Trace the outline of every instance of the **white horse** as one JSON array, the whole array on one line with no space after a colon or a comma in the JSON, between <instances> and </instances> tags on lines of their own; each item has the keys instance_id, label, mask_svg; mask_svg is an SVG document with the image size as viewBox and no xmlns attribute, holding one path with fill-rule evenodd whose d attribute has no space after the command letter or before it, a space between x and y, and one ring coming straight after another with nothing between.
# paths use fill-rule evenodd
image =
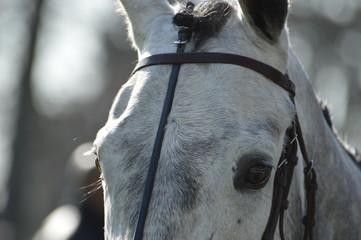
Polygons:
<instances>
[{"instance_id":1,"label":"white horse","mask_svg":"<svg viewBox=\"0 0 361 240\"><path fill-rule=\"evenodd\" d=\"M153 191L144 231L144 239L261 239L270 213L274 174L278 160L284 148L285 131L292 124L296 109L290 100L288 92L261 75L247 68L228 64L185 64L181 67L171 112L168 119ZM314 239L361 239L361 172L337 138L327 123L309 80L290 45L286 23L289 4L287 0L241 0L231 2L211 1L203 2L195 1L194 17L191 24L194 29L193 37L186 47L186 52L216 52L231 53L250 57L269 65L288 75L296 86L296 106L309 157L314 160L318 176L318 189L316 199L316 224L314 230ZM105 239L133 239L143 193L149 161L158 125L171 68L170 64L143 68L134 74L120 90L112 106L107 123L99 132L94 143L94 150L101 166L105 208ZM173 22L173 16L186 7L179 4L175 6L164 0L121 0L121 6L128 21L129 35L140 59L155 54L175 52L178 28ZM303 226L301 220L305 213L305 194L302 155L295 169L289 197L290 204L285 216L285 239L302 239ZM256 179L247 179L249 167L255 165L260 166L273 164L272 173L263 172L269 180L263 187ZM279 239L278 229L274 238Z\"/></svg>"}]
</instances>

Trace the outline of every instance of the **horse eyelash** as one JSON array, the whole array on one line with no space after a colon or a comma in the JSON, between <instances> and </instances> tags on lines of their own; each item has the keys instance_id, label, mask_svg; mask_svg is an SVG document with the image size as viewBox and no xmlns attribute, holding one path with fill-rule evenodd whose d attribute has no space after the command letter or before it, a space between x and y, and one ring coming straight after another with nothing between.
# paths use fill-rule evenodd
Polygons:
<instances>
[{"instance_id":1,"label":"horse eyelash","mask_svg":"<svg viewBox=\"0 0 361 240\"><path fill-rule=\"evenodd\" d=\"M80 188L83 190L89 189L89 191L84 194L83 193L83 198L80 203L82 203L91 197L95 192L100 190L102 187L102 178L100 177L97 181L93 183L86 186Z\"/></svg>"}]
</instances>

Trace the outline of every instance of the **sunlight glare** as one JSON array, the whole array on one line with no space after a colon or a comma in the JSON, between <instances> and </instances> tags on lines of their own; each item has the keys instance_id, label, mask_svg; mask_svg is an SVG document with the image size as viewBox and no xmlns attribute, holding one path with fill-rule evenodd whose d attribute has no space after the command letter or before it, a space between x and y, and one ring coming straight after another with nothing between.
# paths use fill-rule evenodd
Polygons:
<instances>
[{"instance_id":1,"label":"sunlight glare","mask_svg":"<svg viewBox=\"0 0 361 240\"><path fill-rule=\"evenodd\" d=\"M39 112L49 117L56 117L62 114L70 113L80 106L98 97L102 92L104 87L103 80L103 70L105 62L105 52L103 44L103 37L102 32L105 32L108 27L112 26L110 19L114 19L115 14L109 16L109 9L114 7L112 2L97 1L91 2L83 0L75 1L65 0L61 4L55 0L47 2L48 11L45 15L39 42L37 48L38 55L33 76L33 84L35 101L35 106Z\"/></svg>"},{"instance_id":2,"label":"sunlight glare","mask_svg":"<svg viewBox=\"0 0 361 240\"><path fill-rule=\"evenodd\" d=\"M75 149L72 155L72 157L74 160L74 164L79 168L82 170L87 171L95 167L94 166L95 157L91 154L86 154L92 147L92 143L88 142L82 144Z\"/></svg>"},{"instance_id":3,"label":"sunlight glare","mask_svg":"<svg viewBox=\"0 0 361 240\"><path fill-rule=\"evenodd\" d=\"M80 215L79 211L75 206L68 204L69 205L64 205L54 210L45 220L42 225L40 229L33 238L33 240L46 240L50 239L55 240L59 240L68 239L73 233L79 224L80 222Z\"/></svg>"}]
</instances>

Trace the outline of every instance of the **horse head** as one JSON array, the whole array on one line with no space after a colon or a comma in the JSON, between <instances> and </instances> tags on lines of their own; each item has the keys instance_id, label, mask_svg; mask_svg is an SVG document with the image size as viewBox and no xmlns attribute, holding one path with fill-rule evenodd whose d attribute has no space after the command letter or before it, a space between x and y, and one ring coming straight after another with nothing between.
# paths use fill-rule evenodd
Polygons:
<instances>
[{"instance_id":1,"label":"horse head","mask_svg":"<svg viewBox=\"0 0 361 240\"><path fill-rule=\"evenodd\" d=\"M296 110L289 92L255 71L231 64L203 64L183 64L180 70L171 111L168 117L144 232L144 239L261 239L271 210L273 182L280 157L285 150L285 143L289 141L286 132L294 123ZM264 0L260 1L244 0L230 2L216 1L196 2L195 6L188 8L181 4L171 5L168 1L122 0L120 6L128 22L129 35L140 59L157 54L175 52L179 26L184 26L192 30L192 37L185 47L185 52L218 52L242 55L262 62L285 74L289 68L289 43L286 23L289 2L285 0ZM94 143L95 149L102 171L105 207L105 235L107 239L130 239L134 236L151 154L156 135L171 69L169 65L146 66L135 72L122 87L115 99L106 124L99 132ZM284 232L289 239L300 239L302 228L300 223L305 203L302 168L296 171L290 194L291 205L285 218L291 229Z\"/></svg>"}]
</instances>

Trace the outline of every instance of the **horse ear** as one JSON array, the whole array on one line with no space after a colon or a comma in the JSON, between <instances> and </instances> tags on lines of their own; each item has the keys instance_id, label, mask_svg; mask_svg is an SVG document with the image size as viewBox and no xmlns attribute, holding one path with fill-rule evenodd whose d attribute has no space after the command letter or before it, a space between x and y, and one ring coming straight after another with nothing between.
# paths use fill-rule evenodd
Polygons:
<instances>
[{"instance_id":1,"label":"horse ear","mask_svg":"<svg viewBox=\"0 0 361 240\"><path fill-rule=\"evenodd\" d=\"M267 38L272 41L277 41L285 24L288 12L288 0L238 0L241 7L244 15L247 21L259 32Z\"/></svg>"},{"instance_id":2,"label":"horse ear","mask_svg":"<svg viewBox=\"0 0 361 240\"><path fill-rule=\"evenodd\" d=\"M146 0L118 0L119 4L119 12L126 17L128 27L129 31L129 35L132 41L135 48L139 50L144 47L144 42L148 35L150 31L149 26L157 26L163 23L164 18L159 18L159 16L164 16L168 14L172 14L173 11L168 1L162 0L154 0L150 1Z\"/></svg>"}]
</instances>

